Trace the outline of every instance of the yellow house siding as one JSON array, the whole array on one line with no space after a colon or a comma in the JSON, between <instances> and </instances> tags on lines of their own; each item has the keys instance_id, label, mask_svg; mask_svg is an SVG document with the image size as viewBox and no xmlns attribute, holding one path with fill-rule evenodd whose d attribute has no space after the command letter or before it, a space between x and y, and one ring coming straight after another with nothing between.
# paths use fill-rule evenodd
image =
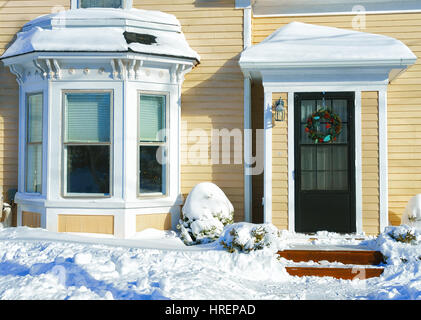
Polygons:
<instances>
[{"instance_id":1,"label":"yellow house siding","mask_svg":"<svg viewBox=\"0 0 421 320\"><path fill-rule=\"evenodd\" d=\"M32 212L24 211L22 213L22 222L21 220L22 226L26 226L32 228L40 228L41 226L41 214Z\"/></svg>"},{"instance_id":2,"label":"yellow house siding","mask_svg":"<svg viewBox=\"0 0 421 320\"><path fill-rule=\"evenodd\" d=\"M73 215L63 214L65 215L58 214L58 232L66 232L89 233L96 233L114 235L114 215Z\"/></svg>"},{"instance_id":3,"label":"yellow house siding","mask_svg":"<svg viewBox=\"0 0 421 320\"><path fill-rule=\"evenodd\" d=\"M369 234L377 234L379 231L379 156L378 125L378 92L361 92L361 117L362 121L361 125L362 157L362 205L363 231Z\"/></svg>"},{"instance_id":4,"label":"yellow house siding","mask_svg":"<svg viewBox=\"0 0 421 320\"><path fill-rule=\"evenodd\" d=\"M234 206L236 222L244 219L244 170L242 164L234 164L234 148L237 148L236 154L241 157L239 146L231 142L231 160L229 165L223 164L221 156L218 164L211 164L211 135L212 129L243 129L243 76L238 64L239 55L243 49L243 10L234 9L234 1L229 0L209 1L181 0L133 0L133 6L137 9L158 10L175 15L179 20L186 38L191 47L198 52L201 57L201 64L186 75L182 90L182 101L181 118L187 130L182 130L182 144L181 189L185 197L196 184L205 181L210 181L218 185L226 194ZM194 130L202 130L206 137L199 142L198 138L187 135ZM206 151L194 153L199 149Z\"/></svg>"},{"instance_id":5,"label":"yellow house siding","mask_svg":"<svg viewBox=\"0 0 421 320\"><path fill-rule=\"evenodd\" d=\"M4 192L11 188L17 188L18 170L18 126L19 88L14 76L0 61L0 184L3 188ZM4 52L6 48L12 41L15 35L22 27L27 22L41 15L50 13L61 8L68 8L70 4L70 0L37 0L31 1L11 0L9 1L0 1L0 56Z\"/></svg>"},{"instance_id":6,"label":"yellow house siding","mask_svg":"<svg viewBox=\"0 0 421 320\"><path fill-rule=\"evenodd\" d=\"M279 122L273 120L272 135L272 223L280 229L288 229L288 123L287 119L288 105L288 93L273 93L272 98L273 105L280 98L282 98L285 104L284 106L285 110L285 121Z\"/></svg>"},{"instance_id":7,"label":"yellow house siding","mask_svg":"<svg viewBox=\"0 0 421 320\"><path fill-rule=\"evenodd\" d=\"M388 138L388 170L389 220L391 224L400 224L401 216L408 201L412 196L421 192L421 63L421 59L418 58L417 62L388 86L387 98L388 104L387 114L388 128L387 132ZM400 13L398 14L369 14L365 16L365 28L359 31L381 34L399 39L405 44L419 57L421 56L421 13ZM277 29L292 21L298 21L307 23L348 29L352 30L352 23L353 15L340 15L334 16L273 17L254 17L253 22L253 44L259 43ZM377 226L373 226L369 229L374 230Z\"/></svg>"}]
</instances>

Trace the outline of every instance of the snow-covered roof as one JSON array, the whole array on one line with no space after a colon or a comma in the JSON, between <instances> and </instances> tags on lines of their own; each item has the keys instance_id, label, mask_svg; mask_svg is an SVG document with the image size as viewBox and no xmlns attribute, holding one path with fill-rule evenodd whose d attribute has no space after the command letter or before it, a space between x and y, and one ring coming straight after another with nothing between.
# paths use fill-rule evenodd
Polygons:
<instances>
[{"instance_id":1,"label":"snow-covered roof","mask_svg":"<svg viewBox=\"0 0 421 320\"><path fill-rule=\"evenodd\" d=\"M27 23L17 35L16 39L6 51L1 58L6 58L33 52L126 52L130 51L140 53L186 58L199 61L200 57L188 44L181 30L180 24L175 16L161 12L133 9L89 8L91 9L77 9L59 12L39 17ZM153 42L128 42L125 33L139 34L141 38L152 38Z\"/></svg>"},{"instance_id":2,"label":"snow-covered roof","mask_svg":"<svg viewBox=\"0 0 421 320\"><path fill-rule=\"evenodd\" d=\"M336 28L302 23L298 22L292 22L278 29L260 43L248 48L241 53L240 64L242 68L265 67L286 67L309 66L313 67L326 66L358 66L397 65L405 67L414 63L417 58L411 50L399 40L386 36Z\"/></svg>"}]
</instances>

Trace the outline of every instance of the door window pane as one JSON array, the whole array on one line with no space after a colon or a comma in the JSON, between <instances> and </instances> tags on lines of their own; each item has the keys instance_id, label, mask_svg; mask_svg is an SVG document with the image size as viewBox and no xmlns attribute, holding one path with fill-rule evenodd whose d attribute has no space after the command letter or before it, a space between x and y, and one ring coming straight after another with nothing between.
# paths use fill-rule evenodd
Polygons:
<instances>
[{"instance_id":1,"label":"door window pane","mask_svg":"<svg viewBox=\"0 0 421 320\"><path fill-rule=\"evenodd\" d=\"M157 146L139 146L139 153L140 154L139 161L139 174L140 176L139 191L141 194L156 193L160 193L165 194L166 185L165 176L165 167L163 159L164 155L162 153L165 149L161 147Z\"/></svg>"},{"instance_id":2,"label":"door window pane","mask_svg":"<svg viewBox=\"0 0 421 320\"><path fill-rule=\"evenodd\" d=\"M90 8L94 7L113 8L122 8L123 6L123 0L80 0L80 8Z\"/></svg>"},{"instance_id":3,"label":"door window pane","mask_svg":"<svg viewBox=\"0 0 421 320\"><path fill-rule=\"evenodd\" d=\"M42 144L29 144L27 147L27 164L26 187L26 192L35 193L41 193L42 179L42 174L41 176L42 168Z\"/></svg>"},{"instance_id":4,"label":"door window pane","mask_svg":"<svg viewBox=\"0 0 421 320\"><path fill-rule=\"evenodd\" d=\"M332 149L331 146L317 146L317 170L330 170L332 162L332 158L331 153Z\"/></svg>"},{"instance_id":5,"label":"door window pane","mask_svg":"<svg viewBox=\"0 0 421 320\"><path fill-rule=\"evenodd\" d=\"M314 171L302 171L301 174L301 190L315 190L316 188L316 172Z\"/></svg>"},{"instance_id":6,"label":"door window pane","mask_svg":"<svg viewBox=\"0 0 421 320\"><path fill-rule=\"evenodd\" d=\"M332 189L335 190L348 190L348 171L333 171L334 176L332 182Z\"/></svg>"},{"instance_id":7,"label":"door window pane","mask_svg":"<svg viewBox=\"0 0 421 320\"><path fill-rule=\"evenodd\" d=\"M105 194L110 194L109 184L110 186L110 146L91 146L85 145L83 146L67 146L67 192L72 193L82 193Z\"/></svg>"},{"instance_id":8,"label":"door window pane","mask_svg":"<svg viewBox=\"0 0 421 320\"><path fill-rule=\"evenodd\" d=\"M66 93L66 142L110 142L110 107L111 93Z\"/></svg>"},{"instance_id":9,"label":"door window pane","mask_svg":"<svg viewBox=\"0 0 421 320\"><path fill-rule=\"evenodd\" d=\"M304 170L315 170L316 168L316 154L317 150L315 146L309 146L305 145L307 146L301 146L301 169Z\"/></svg>"}]
</instances>

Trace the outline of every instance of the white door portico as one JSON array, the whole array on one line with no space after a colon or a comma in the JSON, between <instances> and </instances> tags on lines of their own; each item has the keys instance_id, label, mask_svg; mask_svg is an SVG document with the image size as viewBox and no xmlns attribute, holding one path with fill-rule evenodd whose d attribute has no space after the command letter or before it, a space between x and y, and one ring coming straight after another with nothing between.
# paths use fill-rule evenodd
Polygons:
<instances>
[{"instance_id":1,"label":"white door portico","mask_svg":"<svg viewBox=\"0 0 421 320\"><path fill-rule=\"evenodd\" d=\"M245 77L262 83L264 90L264 161L264 222L272 222L272 149L273 93L287 93L288 101L288 221L289 230L295 231L295 173L294 114L294 95L298 93L323 92L354 92L355 124L354 132L355 138L355 229L357 233L362 233L362 190L361 151L361 93L365 91L378 91L379 185L380 233L388 223L387 158L387 85L397 76L415 62L416 56L401 41L385 36L322 26L294 22L280 28L260 43L244 50L239 62Z\"/></svg>"}]
</instances>

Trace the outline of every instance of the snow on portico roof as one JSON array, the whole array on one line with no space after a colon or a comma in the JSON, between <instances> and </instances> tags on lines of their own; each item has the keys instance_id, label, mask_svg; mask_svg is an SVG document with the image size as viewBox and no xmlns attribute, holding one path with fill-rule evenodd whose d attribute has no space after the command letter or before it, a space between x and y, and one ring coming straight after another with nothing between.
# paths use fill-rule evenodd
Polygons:
<instances>
[{"instance_id":1,"label":"snow on portico roof","mask_svg":"<svg viewBox=\"0 0 421 320\"><path fill-rule=\"evenodd\" d=\"M185 58L199 61L200 57L188 44L181 30L180 24L175 16L161 12L133 9L91 8L87 9L76 9L59 12L39 17L27 23L17 35L16 39L6 51L1 58L6 58L33 52L131 52L168 56ZM138 34L143 38L150 38L155 40L150 43L144 42L127 41L124 32Z\"/></svg>"},{"instance_id":2,"label":"snow on portico roof","mask_svg":"<svg viewBox=\"0 0 421 320\"><path fill-rule=\"evenodd\" d=\"M386 36L342 29L308 24L297 22L292 22L278 29L260 43L244 50L240 59L241 68L278 67L286 67L309 66L313 67L326 66L361 66L394 65L405 67L414 63L417 58L408 47L398 40Z\"/></svg>"}]
</instances>

